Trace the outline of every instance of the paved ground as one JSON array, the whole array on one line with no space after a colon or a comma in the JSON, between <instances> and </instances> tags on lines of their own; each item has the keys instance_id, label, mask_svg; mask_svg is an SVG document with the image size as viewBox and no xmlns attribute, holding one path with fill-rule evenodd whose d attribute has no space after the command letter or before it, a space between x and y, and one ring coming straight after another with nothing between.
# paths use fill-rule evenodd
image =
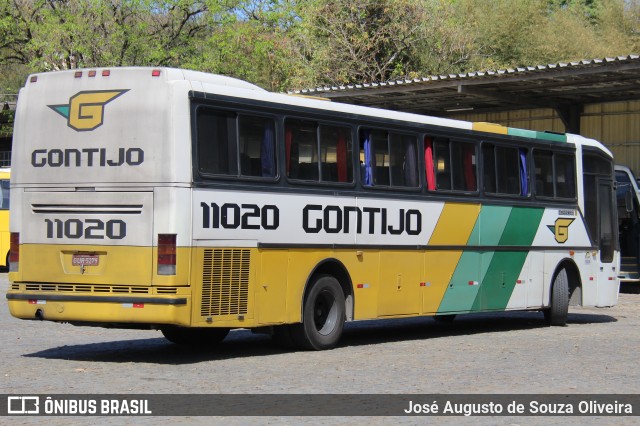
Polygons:
<instances>
[{"instance_id":1,"label":"paved ground","mask_svg":"<svg viewBox=\"0 0 640 426\"><path fill-rule=\"evenodd\" d=\"M640 346L640 295L622 293L617 307L605 309L571 308L568 327L545 327L540 312L461 316L452 324L440 324L429 318L348 323L341 347L327 352L288 352L274 345L268 337L241 330L232 332L219 349L199 350L181 348L166 341L159 332L84 328L63 324L18 320L10 316L4 298L0 304L0 336L3 343L0 365L0 393L28 394L91 393L252 393L388 393L411 394L438 393L635 393L640 394L638 350ZM494 417L422 419L416 418L249 418L251 424L296 424L300 422L330 424L413 424L425 419L440 424L634 424L639 418L518 418ZM92 424L96 420L52 418L11 419L11 424ZM138 418L136 424L211 423L211 418ZM103 417L101 424L132 424L132 419ZM227 424L247 424L247 419L235 418L216 419ZM7 290L7 274L0 274L0 295Z\"/></svg>"}]
</instances>

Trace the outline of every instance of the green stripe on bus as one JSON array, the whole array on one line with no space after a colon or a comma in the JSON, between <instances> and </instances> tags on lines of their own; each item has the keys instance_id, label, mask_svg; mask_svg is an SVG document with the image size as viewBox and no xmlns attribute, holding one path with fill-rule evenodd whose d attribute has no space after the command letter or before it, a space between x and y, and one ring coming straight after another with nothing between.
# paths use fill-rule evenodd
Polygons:
<instances>
[{"instance_id":1,"label":"green stripe on bus","mask_svg":"<svg viewBox=\"0 0 640 426\"><path fill-rule=\"evenodd\" d=\"M549 141L566 143L567 139L566 134L562 134L549 132L543 132L521 129L512 128L508 128L508 135L515 136L524 137L528 138L541 139Z\"/></svg>"},{"instance_id":2,"label":"green stripe on bus","mask_svg":"<svg viewBox=\"0 0 640 426\"><path fill-rule=\"evenodd\" d=\"M542 139L550 141L566 143L567 139L566 134L562 134L547 132L537 132L537 136L535 136L539 139Z\"/></svg>"},{"instance_id":3,"label":"green stripe on bus","mask_svg":"<svg viewBox=\"0 0 640 426\"><path fill-rule=\"evenodd\" d=\"M523 137L531 138L535 138L537 137L537 133L536 131L521 129L513 128L509 128L508 131L508 135Z\"/></svg>"},{"instance_id":4,"label":"green stripe on bus","mask_svg":"<svg viewBox=\"0 0 640 426\"><path fill-rule=\"evenodd\" d=\"M473 311L486 310L505 310L529 251L501 251L493 254L490 264L484 276L472 308ZM543 208L532 208L514 207L512 210L499 242L499 246L530 246L537 232L544 210Z\"/></svg>"},{"instance_id":5,"label":"green stripe on bus","mask_svg":"<svg viewBox=\"0 0 640 426\"><path fill-rule=\"evenodd\" d=\"M438 312L463 312L471 310L479 289L479 284L490 263L494 252L484 253L465 250L460 259L438 309ZM467 243L470 249L475 245L498 245L513 208L504 206L483 206Z\"/></svg>"}]
</instances>

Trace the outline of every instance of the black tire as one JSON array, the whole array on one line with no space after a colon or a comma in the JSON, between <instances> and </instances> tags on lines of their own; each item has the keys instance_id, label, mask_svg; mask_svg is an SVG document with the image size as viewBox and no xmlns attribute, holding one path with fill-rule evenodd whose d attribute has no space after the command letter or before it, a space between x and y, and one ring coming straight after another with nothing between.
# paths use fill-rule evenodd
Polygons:
<instances>
[{"instance_id":1,"label":"black tire","mask_svg":"<svg viewBox=\"0 0 640 426\"><path fill-rule=\"evenodd\" d=\"M449 324L453 322L456 316L456 314L446 314L442 315L434 315L433 318L436 322L443 323L447 323Z\"/></svg>"},{"instance_id":2,"label":"black tire","mask_svg":"<svg viewBox=\"0 0 640 426\"><path fill-rule=\"evenodd\" d=\"M550 307L544 310L545 321L551 326L565 326L567 321L569 301L568 277L565 269L561 269L556 275L552 286L551 293Z\"/></svg>"},{"instance_id":3,"label":"black tire","mask_svg":"<svg viewBox=\"0 0 640 426\"><path fill-rule=\"evenodd\" d=\"M168 327L160 329L165 338L173 343L181 345L200 346L212 346L218 344L226 337L230 330L226 328L197 328L175 327Z\"/></svg>"},{"instance_id":4,"label":"black tire","mask_svg":"<svg viewBox=\"0 0 640 426\"><path fill-rule=\"evenodd\" d=\"M292 339L299 348L310 350L323 350L332 348L336 346L342 334L345 320L345 300L343 291L337 279L329 275L320 275L312 283L304 302L302 317L302 323L292 324L289 328Z\"/></svg>"}]
</instances>

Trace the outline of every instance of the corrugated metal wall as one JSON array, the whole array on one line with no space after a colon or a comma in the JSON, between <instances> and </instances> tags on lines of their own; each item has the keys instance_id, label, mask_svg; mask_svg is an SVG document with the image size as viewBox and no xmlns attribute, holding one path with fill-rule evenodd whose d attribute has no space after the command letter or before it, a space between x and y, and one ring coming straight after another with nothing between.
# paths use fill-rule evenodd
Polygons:
<instances>
[{"instance_id":1,"label":"corrugated metal wall","mask_svg":"<svg viewBox=\"0 0 640 426\"><path fill-rule=\"evenodd\" d=\"M626 101L622 102L587 105L581 115L581 132L583 136L599 140L609 147L614 154L617 163L629 166L636 174L640 176L640 101ZM483 114L465 114L457 115L453 118L471 121L483 121L501 124L506 126L541 131L548 130L558 132L565 132L562 121L553 109L532 109Z\"/></svg>"},{"instance_id":2,"label":"corrugated metal wall","mask_svg":"<svg viewBox=\"0 0 640 426\"><path fill-rule=\"evenodd\" d=\"M629 166L636 174L640 175L640 101L629 101L625 102L588 105L581 117L581 134L599 140L608 146L614 154L617 163Z\"/></svg>"}]
</instances>

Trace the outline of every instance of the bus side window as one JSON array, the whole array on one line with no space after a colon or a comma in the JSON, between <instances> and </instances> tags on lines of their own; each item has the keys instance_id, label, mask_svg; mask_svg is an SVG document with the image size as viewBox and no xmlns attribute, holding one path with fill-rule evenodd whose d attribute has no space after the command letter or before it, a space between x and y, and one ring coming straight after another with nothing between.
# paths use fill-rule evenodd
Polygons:
<instances>
[{"instance_id":1,"label":"bus side window","mask_svg":"<svg viewBox=\"0 0 640 426\"><path fill-rule=\"evenodd\" d=\"M556 181L556 197L572 199L576 197L575 165L574 156L566 154L555 153L554 157Z\"/></svg>"},{"instance_id":2,"label":"bus side window","mask_svg":"<svg viewBox=\"0 0 640 426\"><path fill-rule=\"evenodd\" d=\"M351 131L349 127L320 124L316 122L293 119L287 119L285 123L285 134L286 168L287 177L291 179L320 182L353 182L352 150Z\"/></svg>"},{"instance_id":3,"label":"bus side window","mask_svg":"<svg viewBox=\"0 0 640 426\"><path fill-rule=\"evenodd\" d=\"M198 168L199 172L205 175L220 175L237 177L241 176L271 178L277 177L277 170L275 150L275 125L274 120L270 118L236 113L228 111L222 111L200 106L197 110L196 116Z\"/></svg>"},{"instance_id":4,"label":"bus side window","mask_svg":"<svg viewBox=\"0 0 640 426\"><path fill-rule=\"evenodd\" d=\"M319 129L320 131L320 161L321 181L326 182L338 182L345 183L353 181L352 157L352 145L350 128L341 126L327 125L321 124Z\"/></svg>"},{"instance_id":5,"label":"bus side window","mask_svg":"<svg viewBox=\"0 0 640 426\"><path fill-rule=\"evenodd\" d=\"M511 195L526 196L528 193L524 187L527 181L526 176L523 180L523 172L521 155L522 154L518 148L501 146L485 143L482 149L483 155L484 177L484 192L502 195Z\"/></svg>"},{"instance_id":6,"label":"bus side window","mask_svg":"<svg viewBox=\"0 0 640 426\"><path fill-rule=\"evenodd\" d=\"M361 129L360 134L360 158L362 170L362 181L365 186L387 186L410 187L419 187L417 151L417 138L413 136L398 134L376 129Z\"/></svg>"},{"instance_id":7,"label":"bus side window","mask_svg":"<svg viewBox=\"0 0 640 426\"><path fill-rule=\"evenodd\" d=\"M474 192L477 191L476 152L475 144L442 138L437 138L433 144L435 153L435 181L437 189L442 190L448 190Z\"/></svg>"},{"instance_id":8,"label":"bus side window","mask_svg":"<svg viewBox=\"0 0 640 426\"><path fill-rule=\"evenodd\" d=\"M264 117L241 115L238 118L238 127L241 175L247 176L266 177L276 177L277 173L275 149L275 128L273 120Z\"/></svg>"},{"instance_id":9,"label":"bus side window","mask_svg":"<svg viewBox=\"0 0 640 426\"><path fill-rule=\"evenodd\" d=\"M319 181L318 158L318 125L316 122L293 119L287 119L285 123L285 134L287 166L287 177L291 179L314 181Z\"/></svg>"},{"instance_id":10,"label":"bus side window","mask_svg":"<svg viewBox=\"0 0 640 426\"><path fill-rule=\"evenodd\" d=\"M520 195L521 191L520 186L519 154L517 148L495 146L496 156L496 166L498 174L497 185L497 192L499 193L513 195Z\"/></svg>"},{"instance_id":11,"label":"bus side window","mask_svg":"<svg viewBox=\"0 0 640 426\"><path fill-rule=\"evenodd\" d=\"M200 107L197 111L196 124L197 122L198 152L198 163L199 171L206 174L212 174L238 176L238 166L236 132L236 116L234 113L218 111Z\"/></svg>"},{"instance_id":12,"label":"bus side window","mask_svg":"<svg viewBox=\"0 0 640 426\"><path fill-rule=\"evenodd\" d=\"M534 156L535 178L536 183L535 190L536 196L561 198L572 199L576 196L575 165L574 155L555 152L548 150L534 149Z\"/></svg>"},{"instance_id":13,"label":"bus side window","mask_svg":"<svg viewBox=\"0 0 640 426\"><path fill-rule=\"evenodd\" d=\"M552 152L550 151L536 149L534 152L535 178L536 183L535 190L537 196L554 197L553 186Z\"/></svg>"}]
</instances>

